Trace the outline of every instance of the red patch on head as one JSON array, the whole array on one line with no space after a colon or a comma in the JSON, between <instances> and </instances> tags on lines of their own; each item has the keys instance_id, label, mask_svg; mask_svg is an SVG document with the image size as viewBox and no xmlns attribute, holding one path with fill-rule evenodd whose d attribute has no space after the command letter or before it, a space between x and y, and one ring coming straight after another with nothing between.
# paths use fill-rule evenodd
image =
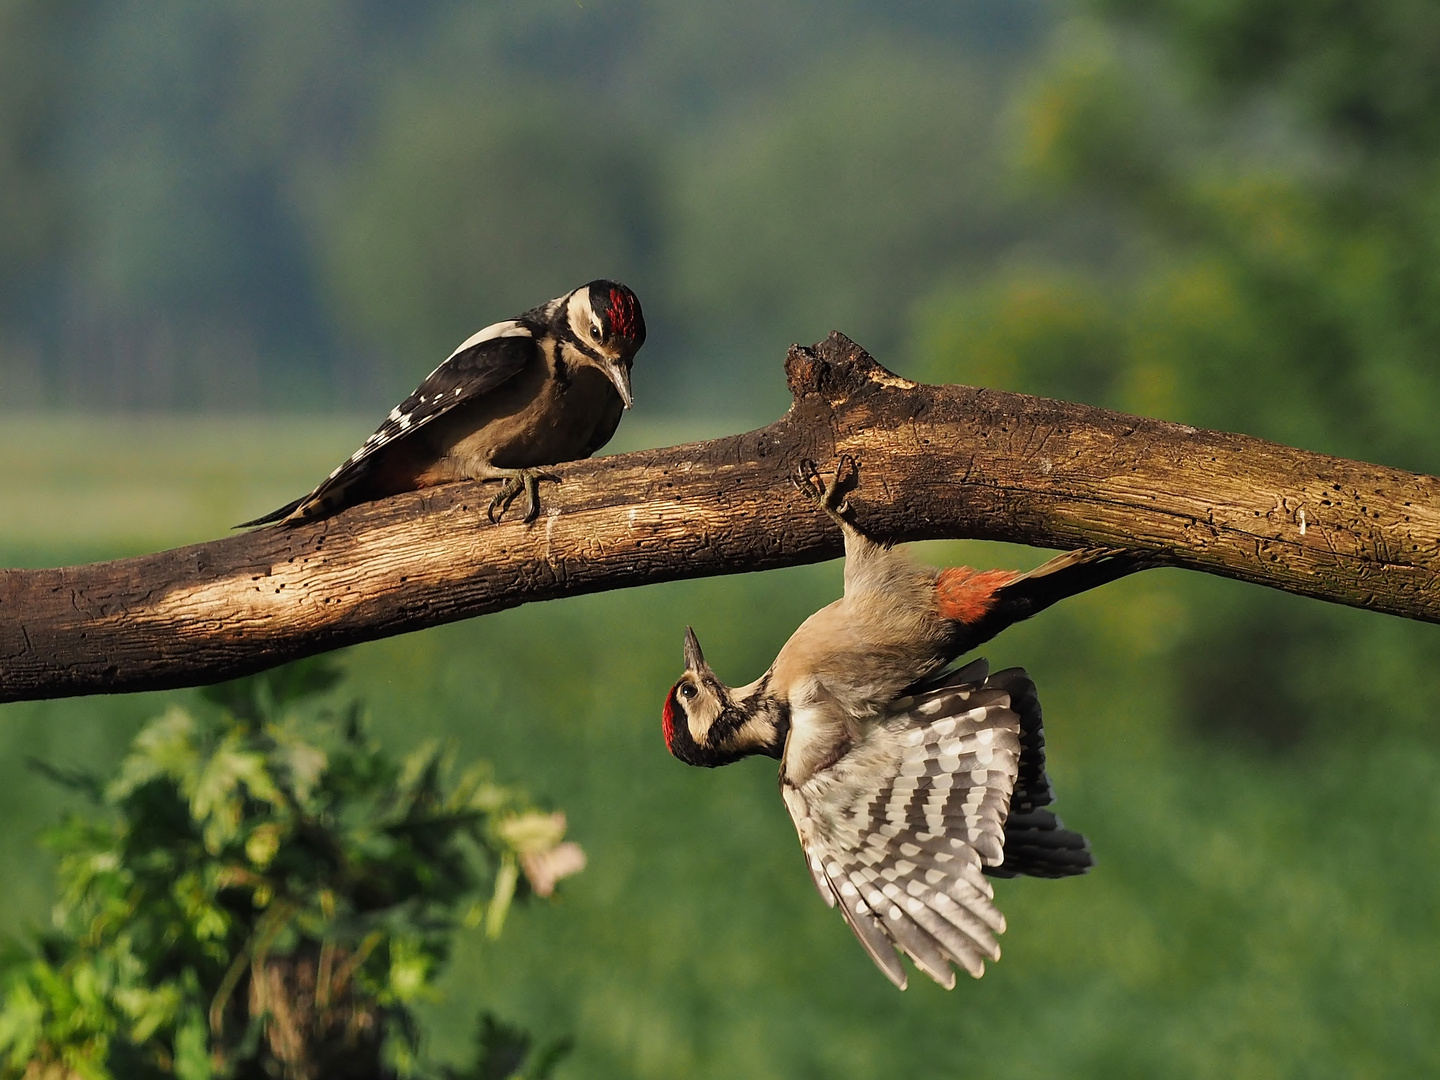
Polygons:
<instances>
[{"instance_id":1,"label":"red patch on head","mask_svg":"<svg viewBox=\"0 0 1440 1080\"><path fill-rule=\"evenodd\" d=\"M612 331L626 338L635 338L638 327L638 303L634 294L627 289L612 287L610 292L609 315Z\"/></svg>"},{"instance_id":2,"label":"red patch on head","mask_svg":"<svg viewBox=\"0 0 1440 1080\"><path fill-rule=\"evenodd\" d=\"M996 591L1020 577L1016 572L998 569L980 572L964 566L942 570L935 585L938 613L942 618L967 624L978 623L993 607Z\"/></svg>"},{"instance_id":3,"label":"red patch on head","mask_svg":"<svg viewBox=\"0 0 1440 1080\"><path fill-rule=\"evenodd\" d=\"M664 705L662 727L667 750L674 754L674 738L676 727L677 693L680 682L678 682L671 688Z\"/></svg>"}]
</instances>

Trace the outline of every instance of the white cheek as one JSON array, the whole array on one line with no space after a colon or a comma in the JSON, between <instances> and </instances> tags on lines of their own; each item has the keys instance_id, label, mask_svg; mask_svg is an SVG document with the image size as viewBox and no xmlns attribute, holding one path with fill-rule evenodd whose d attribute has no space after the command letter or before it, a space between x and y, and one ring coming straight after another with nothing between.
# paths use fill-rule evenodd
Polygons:
<instances>
[{"instance_id":1,"label":"white cheek","mask_svg":"<svg viewBox=\"0 0 1440 1080\"><path fill-rule=\"evenodd\" d=\"M715 719L718 719L718 711L708 724L702 714L711 711L703 707L702 703L704 699L700 694L690 701L690 707L686 711L687 726L694 742L698 745L706 745L708 741L708 733Z\"/></svg>"},{"instance_id":2,"label":"white cheek","mask_svg":"<svg viewBox=\"0 0 1440 1080\"><path fill-rule=\"evenodd\" d=\"M589 331L596 321L587 297L582 292L575 295L568 306L568 319L571 331L574 335L582 340L589 340Z\"/></svg>"}]
</instances>

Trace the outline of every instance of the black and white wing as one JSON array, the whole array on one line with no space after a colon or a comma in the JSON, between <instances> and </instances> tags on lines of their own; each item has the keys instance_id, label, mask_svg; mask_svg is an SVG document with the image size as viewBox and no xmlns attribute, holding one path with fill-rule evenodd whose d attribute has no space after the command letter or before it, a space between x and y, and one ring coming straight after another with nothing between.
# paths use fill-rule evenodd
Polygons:
<instances>
[{"instance_id":1,"label":"black and white wing","mask_svg":"<svg viewBox=\"0 0 1440 1080\"><path fill-rule=\"evenodd\" d=\"M241 524L238 528L288 519L301 520L328 513L344 504L345 490L365 478L379 451L459 406L493 390L518 374L538 354L534 334L526 321L508 320L487 326L466 340L442 363L426 377L411 395L392 409L378 429L312 492L269 514Z\"/></svg>"},{"instance_id":2,"label":"black and white wing","mask_svg":"<svg viewBox=\"0 0 1440 1080\"><path fill-rule=\"evenodd\" d=\"M894 948L910 956L921 970L948 989L955 985L954 963L979 978L986 958L997 960L1005 919L994 905L992 887L982 870L1003 863L1006 820L1019 769L1021 722L1007 690L960 678L975 671L983 681L985 668L972 665L937 684L897 701L895 713L877 722L831 767L819 770L797 787L782 780L782 794L796 826L815 885L830 906L839 906L850 927L879 968L902 990L908 980Z\"/></svg>"}]
</instances>

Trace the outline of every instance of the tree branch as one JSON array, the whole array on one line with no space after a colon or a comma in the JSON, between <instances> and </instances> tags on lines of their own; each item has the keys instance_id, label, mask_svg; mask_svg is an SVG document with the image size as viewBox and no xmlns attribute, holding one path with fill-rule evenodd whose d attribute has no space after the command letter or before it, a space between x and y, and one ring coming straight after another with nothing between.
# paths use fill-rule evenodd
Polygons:
<instances>
[{"instance_id":1,"label":"tree branch","mask_svg":"<svg viewBox=\"0 0 1440 1080\"><path fill-rule=\"evenodd\" d=\"M71 568L0 571L0 701L173 687L221 680L338 647L510 608L527 602L662 581L773 568L839 556L840 533L790 485L795 465L807 456L823 466L845 451L861 463L860 486L850 498L863 529L890 540L969 536L1062 548L1096 545L1143 549L1170 563L1327 600L1433 622L1440 619L1440 479L1074 404L961 386L931 387L898 379L840 334L810 349L792 348L786 366L794 401L786 416L765 428L723 439L568 464L537 522L491 525L484 514L492 491L481 484L453 484L359 506L310 526L261 530L151 555Z\"/></svg>"}]
</instances>

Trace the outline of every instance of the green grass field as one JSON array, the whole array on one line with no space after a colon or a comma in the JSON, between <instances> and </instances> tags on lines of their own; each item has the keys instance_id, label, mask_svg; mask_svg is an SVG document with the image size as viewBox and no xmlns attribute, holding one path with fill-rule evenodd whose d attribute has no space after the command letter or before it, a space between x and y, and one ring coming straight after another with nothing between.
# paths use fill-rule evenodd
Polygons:
<instances>
[{"instance_id":1,"label":"green grass field","mask_svg":"<svg viewBox=\"0 0 1440 1080\"><path fill-rule=\"evenodd\" d=\"M694 625L719 673L737 682L755 677L801 618L839 593L839 563L545 603L348 651L346 693L366 700L376 734L398 749L438 736L566 810L591 867L563 885L559 902L517 911L500 942L464 939L430 1017L438 1051L459 1055L477 1009L486 1006L546 1037L571 1032L579 1045L560 1077L613 1078L1134 1077L1237 1078L1414 1077L1440 1074L1440 740L1435 730L1440 650L1435 629L1280 596L1263 600L1264 617L1319 627L1303 672L1274 656L1275 678L1304 684L1313 721L1300 739L1272 749L1194 723L1194 683L1181 678L1215 612L1246 611L1257 590L1163 570L1122 582L1010 631L985 651L996 664L1024 663L1040 687L1060 814L1090 837L1099 865L1083 880L998 882L998 899L1009 920L1002 962L948 994L917 976L903 995L886 983L810 884L768 759L713 772L686 768L666 755L658 732L661 699L678 672L682 627ZM94 559L201 540L302 492L369 429L363 420L290 421L9 419L0 424L0 561L11 567ZM0 930L46 917L52 866L33 838L70 804L24 761L106 766L166 694L0 706ZM978 544L931 544L927 558L1000 563L1037 554ZM1254 684L1208 686L1211 711L1255 712ZM632 427L629 444L668 441L669 431Z\"/></svg>"}]
</instances>

